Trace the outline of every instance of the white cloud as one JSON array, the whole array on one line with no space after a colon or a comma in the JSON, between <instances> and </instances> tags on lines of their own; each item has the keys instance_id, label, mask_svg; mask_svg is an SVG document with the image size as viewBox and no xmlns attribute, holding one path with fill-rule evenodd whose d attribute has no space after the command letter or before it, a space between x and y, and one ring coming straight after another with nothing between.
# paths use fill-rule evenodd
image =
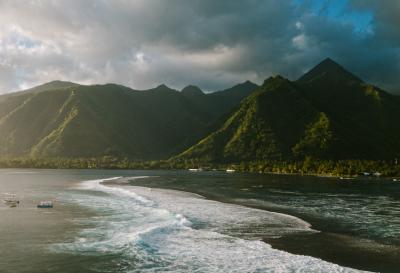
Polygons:
<instances>
[{"instance_id":1,"label":"white cloud","mask_svg":"<svg viewBox=\"0 0 400 273\"><path fill-rule=\"evenodd\" d=\"M74 81L87 84L96 83L114 82L142 89L162 83L178 88L188 84L195 84L207 90L221 89L248 79L261 83L269 75L279 73L292 78L298 77L304 70L323 58L330 56L341 61L366 78L378 82L383 72L365 68L377 62L370 54L374 52L384 52L376 55L388 62L393 61L393 52L399 48L398 44L391 45L392 51L373 37L355 37L350 26L334 22L315 14L297 8L289 1L267 0L231 1L195 0L191 1L179 0L164 1L160 0L115 0L111 1L101 0L40 1L2 0L0 4L0 93L57 79ZM384 82L395 84L395 76L387 77ZM396 74L400 69L393 66L390 75ZM357 61L363 63L358 68L353 64ZM354 47L362 48L359 53Z\"/></svg>"},{"instance_id":2,"label":"white cloud","mask_svg":"<svg viewBox=\"0 0 400 273\"><path fill-rule=\"evenodd\" d=\"M301 35L295 36L292 40L292 41L295 47L301 50L307 49L308 45L306 36L303 34L299 34Z\"/></svg>"}]
</instances>

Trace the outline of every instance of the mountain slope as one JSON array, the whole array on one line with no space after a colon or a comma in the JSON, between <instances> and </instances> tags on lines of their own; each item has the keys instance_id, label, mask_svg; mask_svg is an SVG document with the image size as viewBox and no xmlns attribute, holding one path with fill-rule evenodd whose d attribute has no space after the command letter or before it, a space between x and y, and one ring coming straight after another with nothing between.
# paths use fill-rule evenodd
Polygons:
<instances>
[{"instance_id":1,"label":"mountain slope","mask_svg":"<svg viewBox=\"0 0 400 273\"><path fill-rule=\"evenodd\" d=\"M326 59L295 82L291 82L278 76L265 81L263 86L245 100L237 111L232 114L220 128L178 156L173 159L180 160L194 159L202 161L221 162L235 162L274 159L284 160L304 158L310 156L315 158L336 159L392 159L400 155L400 123L395 120L400 116L400 104L396 97L364 82L330 59Z\"/></svg>"},{"instance_id":2,"label":"mountain slope","mask_svg":"<svg viewBox=\"0 0 400 273\"><path fill-rule=\"evenodd\" d=\"M250 95L255 90L259 87L255 84L249 81L247 81L236 85L228 89L223 90L214 92L207 95L212 99L209 101L213 102L209 105L209 110L215 113L219 113L223 112L228 113L225 110L221 111L221 109L226 109L230 110L238 105L238 103Z\"/></svg>"},{"instance_id":3,"label":"mountain slope","mask_svg":"<svg viewBox=\"0 0 400 273\"><path fill-rule=\"evenodd\" d=\"M38 157L88 157L110 155L128 157L134 159L156 159L165 158L184 149L193 144L205 134L210 123L214 122L223 113L230 110L222 107L215 111L210 111L208 107L216 99L204 94L206 99L200 104L195 97L188 97L181 93L162 85L154 89L143 91L136 91L126 87L114 84L86 86L53 82L28 91L4 96L0 101L0 156L24 156L28 155Z\"/></svg>"},{"instance_id":4,"label":"mountain slope","mask_svg":"<svg viewBox=\"0 0 400 273\"><path fill-rule=\"evenodd\" d=\"M233 162L254 160L277 159L283 159L291 154L291 147L295 145L298 139L302 137L303 133L307 126L317 118L319 114L317 110L305 100L294 84L279 76L267 79L262 86L242 103L240 108L230 117L220 129L213 133L203 140L180 155L179 158L184 159L194 158L207 161Z\"/></svg>"},{"instance_id":5,"label":"mountain slope","mask_svg":"<svg viewBox=\"0 0 400 273\"><path fill-rule=\"evenodd\" d=\"M374 86L367 84L331 60L323 62L324 66L325 72L315 73L316 69L314 68L297 82L301 87L306 97L313 105L319 109L323 109L331 119L336 128L341 149L337 150L339 157L364 158L389 158L397 156L400 149L400 125L396 117L400 116L400 103L395 96L384 91ZM321 64L316 67L320 68ZM303 80L307 77L307 81Z\"/></svg>"},{"instance_id":6,"label":"mountain slope","mask_svg":"<svg viewBox=\"0 0 400 273\"><path fill-rule=\"evenodd\" d=\"M362 83L363 81L359 78L331 59L327 58L321 62L297 80L299 82L308 83L317 81L322 82L325 84L330 83L338 83L342 84L353 83Z\"/></svg>"},{"instance_id":7,"label":"mountain slope","mask_svg":"<svg viewBox=\"0 0 400 273\"><path fill-rule=\"evenodd\" d=\"M223 90L207 94L204 94L198 87L194 86L188 86L184 88L181 92L185 97L193 102L203 109L211 115L215 115L219 116L223 114L227 114L230 110L237 106L241 101L252 93L258 86L250 81L246 81L246 82L238 84L230 88Z\"/></svg>"},{"instance_id":8,"label":"mountain slope","mask_svg":"<svg viewBox=\"0 0 400 273\"><path fill-rule=\"evenodd\" d=\"M22 91L23 92L37 92L53 90L60 89L64 89L66 88L79 86L79 84L71 82L55 80L29 89Z\"/></svg>"}]
</instances>

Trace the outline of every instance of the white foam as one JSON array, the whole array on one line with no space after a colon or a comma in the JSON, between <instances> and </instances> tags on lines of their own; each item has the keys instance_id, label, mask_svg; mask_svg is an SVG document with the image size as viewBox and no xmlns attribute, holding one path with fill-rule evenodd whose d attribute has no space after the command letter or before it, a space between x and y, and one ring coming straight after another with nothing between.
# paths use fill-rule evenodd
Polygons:
<instances>
[{"instance_id":1,"label":"white foam","mask_svg":"<svg viewBox=\"0 0 400 273\"><path fill-rule=\"evenodd\" d=\"M134 180L143 179L152 178L159 177L157 176L134 176L130 177L119 177L117 181L115 181L119 184L125 184L130 182Z\"/></svg>"},{"instance_id":2,"label":"white foam","mask_svg":"<svg viewBox=\"0 0 400 273\"><path fill-rule=\"evenodd\" d=\"M15 171L13 172L7 172L4 174L12 174L10 175L17 174L36 174L40 172L32 171Z\"/></svg>"},{"instance_id":3,"label":"white foam","mask_svg":"<svg viewBox=\"0 0 400 273\"><path fill-rule=\"evenodd\" d=\"M83 189L94 189L97 187L102 186L100 183L108 181L116 180L121 178L123 177L112 177L110 178L105 178L92 180L82 181L80 184L80 188Z\"/></svg>"},{"instance_id":4,"label":"white foam","mask_svg":"<svg viewBox=\"0 0 400 273\"><path fill-rule=\"evenodd\" d=\"M98 211L99 215L88 220L92 226L81 231L73 243L56 245L53 250L83 255L97 255L101 252L120 255L127 267L125 272L238 272L343 272L362 272L306 256L296 255L273 249L270 245L255 239L258 235L271 233L282 234L290 232L312 232L310 225L306 222L292 216L208 200L196 195L178 191L125 186L106 186L101 184L105 179L84 182L83 192L66 197L84 206ZM248 232L248 239L238 238L243 232ZM92 194L99 191L107 194Z\"/></svg>"},{"instance_id":5,"label":"white foam","mask_svg":"<svg viewBox=\"0 0 400 273\"><path fill-rule=\"evenodd\" d=\"M160 207L162 207L176 214L180 214L184 215L190 219L194 219L204 228L229 235L234 236L242 236L247 233L246 237L254 239L261 239L262 236L271 235L280 236L284 234L301 231L306 232L313 232L310 224L296 217L284 214L255 209L233 204L228 204L202 198L198 198L193 194L180 191L159 189L151 189L143 187L138 187L124 187L125 191L133 192L154 202Z\"/></svg>"},{"instance_id":6,"label":"white foam","mask_svg":"<svg viewBox=\"0 0 400 273\"><path fill-rule=\"evenodd\" d=\"M109 178L92 180L85 181L81 183L81 189L100 191L110 193L121 196L126 196L131 197L141 202L146 203L151 203L151 201L138 195L134 192L130 191L127 191L121 188L115 187L111 187L103 185L102 183L108 181L119 180L124 179L121 177L111 177L113 178ZM139 178L148 178L147 177L142 177L136 177Z\"/></svg>"}]
</instances>

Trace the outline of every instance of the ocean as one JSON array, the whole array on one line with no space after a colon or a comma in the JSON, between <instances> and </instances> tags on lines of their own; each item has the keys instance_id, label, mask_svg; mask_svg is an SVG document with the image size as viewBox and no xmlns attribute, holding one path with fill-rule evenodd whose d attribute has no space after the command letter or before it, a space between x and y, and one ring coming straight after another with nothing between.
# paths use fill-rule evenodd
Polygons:
<instances>
[{"instance_id":1,"label":"ocean","mask_svg":"<svg viewBox=\"0 0 400 273\"><path fill-rule=\"evenodd\" d=\"M400 272L400 183L381 179L345 180L306 176L264 175L217 172L89 170L40 170L2 169L0 173L0 195L15 194L20 201L19 207L11 208L4 204L0 204L0 272L38 273L49 272L71 273L100 272L348 272ZM54 209L36 209L38 201L53 201Z\"/></svg>"}]
</instances>

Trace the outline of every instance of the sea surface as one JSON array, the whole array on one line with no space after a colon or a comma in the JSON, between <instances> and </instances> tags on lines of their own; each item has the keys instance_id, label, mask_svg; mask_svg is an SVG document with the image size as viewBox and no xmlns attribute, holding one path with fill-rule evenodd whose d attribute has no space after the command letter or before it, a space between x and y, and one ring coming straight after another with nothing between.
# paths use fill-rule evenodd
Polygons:
<instances>
[{"instance_id":1,"label":"sea surface","mask_svg":"<svg viewBox=\"0 0 400 273\"><path fill-rule=\"evenodd\" d=\"M343 180L335 178L277 175L262 175L215 172L163 171L49 170L13 169L1 169L0 174L0 195L2 200L12 193L21 201L15 209L0 203L0 273L29 273L146 272L347 272L400 272L400 183L382 179ZM53 201L54 209L39 209L35 206L41 201Z\"/></svg>"}]
</instances>

